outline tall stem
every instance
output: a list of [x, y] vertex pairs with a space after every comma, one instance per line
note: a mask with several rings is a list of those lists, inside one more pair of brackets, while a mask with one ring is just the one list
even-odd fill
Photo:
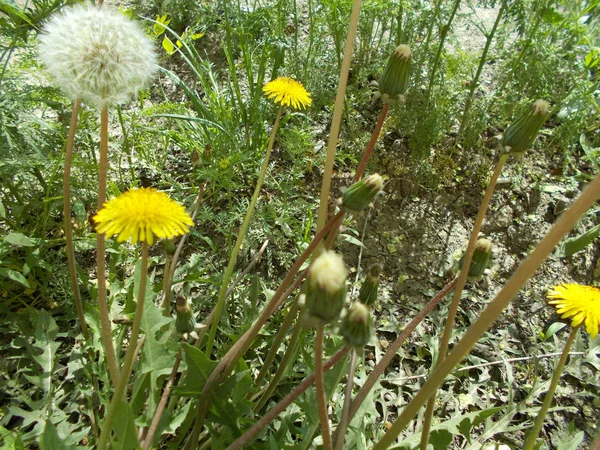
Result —
[[344, 101], [350, 66], [352, 58], [355, 37], [358, 25], [358, 20], [361, 7], [361, 0], [354, 0], [349, 24], [344, 53], [337, 90], [328, 142], [328, 146], [327, 157], [325, 165], [321, 190], [317, 222], [317, 233], [321, 230], [327, 221], [330, 188], [336, 151], [344, 105]]
[[379, 378], [392, 361], [399, 349], [405, 341], [421, 322], [454, 287], [458, 279], [454, 278], [423, 307], [423, 309], [407, 324], [402, 332], [388, 348], [386, 352], [365, 381], [352, 402], [349, 417], [349, 422], [353, 418], [371, 390]]
[[[117, 386], [119, 379], [119, 370], [116, 355], [112, 338], [111, 325], [109, 314], [106, 289], [105, 260], [105, 234], [96, 233], [97, 247], [96, 253], [97, 271], [98, 293], [98, 301], [101, 331], [101, 337], [107, 361], [109, 372], [113, 385]], [[98, 200], [97, 207], [99, 211], [102, 208], [106, 200], [107, 169], [108, 147], [108, 105], [104, 105], [101, 111], [100, 150], [99, 175], [98, 188]]]
[[275, 120], [263, 162], [254, 192], [249, 205], [245, 218], [239, 231], [235, 245], [230, 257], [228, 265], [224, 274], [217, 302], [215, 313], [208, 336], [208, 340], [206, 348], [206, 354], [210, 356], [212, 349], [220, 318], [225, 301], [225, 294], [231, 278], [236, 261], [250, 223], [254, 210], [268, 167], [271, 153], [274, 143], [283, 109], [282, 105], [278, 111]]
[[[270, 422], [274, 420], [309, 387], [315, 382], [315, 372], [307, 377], [292, 391], [270, 410], [257, 422], [240, 437], [225, 450], [239, 450], [245, 448], [246, 445], [253, 441], [254, 437], [264, 429]], [[336, 364], [348, 351], [350, 347], [343, 347], [334, 354], [323, 366], [323, 370], [328, 370]]]
[[324, 385], [323, 354], [324, 326], [322, 324], [317, 327], [315, 341], [315, 381], [317, 401], [318, 408], [320, 419], [324, 450], [333, 450], [327, 409], [325, 391]]
[[[479, 208], [466, 250], [461, 271], [458, 278], [451, 305], [448, 314], [438, 353], [438, 358], [436, 364], [436, 368], [446, 356], [448, 351], [449, 343], [463, 290], [466, 283], [472, 259], [473, 253], [483, 221], [496, 186], [497, 181], [508, 158], [509, 154], [505, 153], [500, 157], [489, 183]], [[420, 450], [426, 450], [428, 444], [435, 401], [435, 395], [433, 395], [428, 402], [424, 418], [423, 427], [421, 434], [421, 439]]]
[[63, 205], [64, 227], [68, 265], [74, 297], [75, 308], [82, 333], [85, 339], [88, 340], [89, 336], [84, 314], [83, 304], [79, 287], [75, 259], [71, 216], [70, 193], [70, 180], [74, 143], [78, 119], [78, 113], [80, 106], [80, 99], [77, 97], [73, 103], [73, 109], [70, 121], [69, 129], [65, 151], [64, 171], [63, 182]]
[[124, 360], [121, 374], [107, 412], [97, 449], [100, 450], [106, 450], [110, 441], [112, 426], [114, 422], [118, 408], [125, 399], [125, 392], [133, 367], [139, 335], [144, 309], [144, 305], [146, 294], [146, 283], [148, 268], [148, 246], [146, 242], [143, 242], [142, 247], [141, 274], [136, 309], [132, 326], [131, 331], [130, 339]]
[[459, 130], [458, 135], [461, 136], [466, 125], [474, 94], [475, 89], [478, 87], [480, 75], [487, 60], [487, 55], [492, 41], [503, 14], [506, 7], [506, 2], [503, 1], [492, 29], [487, 36], [486, 43], [477, 69], [476, 74], [471, 82], [469, 93], [466, 100], [465, 107]]
[[382, 450], [388, 448], [414, 417], [422, 406], [439, 387], [447, 376], [459, 362], [463, 359], [510, 302], [529, 278], [534, 274], [561, 239], [570, 231], [580, 218], [596, 201], [600, 195], [600, 174], [598, 174], [567, 210], [560, 217], [546, 235], [529, 256], [519, 267], [508, 281], [504, 287], [488, 305], [456, 345], [453, 350], [435, 370], [410, 403], [403, 410], [401, 414], [384, 436], [372, 450]]
[[385, 102], [379, 116], [378, 121], [365, 151], [359, 164], [356, 173], [352, 182], [356, 182], [360, 180], [365, 172], [366, 166], [372, 154], [373, 150], [381, 132], [385, 119], [387, 116], [390, 107], [389, 103]]
[[348, 378], [345, 392], [344, 403], [341, 418], [336, 431], [337, 438], [335, 444], [335, 450], [343, 450], [344, 439], [346, 430], [349, 423], [350, 406], [352, 401], [352, 395], [354, 375], [356, 365], [357, 353], [355, 347], [351, 351], [350, 366], [349, 364]]
[[573, 328], [566, 343], [561, 356], [554, 371], [549, 389], [545, 395], [543, 403], [541, 408], [537, 415], [535, 422], [528, 435], [524, 445], [523, 450], [531, 450], [534, 448], [537, 438], [542, 427], [546, 416], [551, 404], [557, 387], [568, 357], [570, 349], [574, 341], [580, 326], [580, 325]]

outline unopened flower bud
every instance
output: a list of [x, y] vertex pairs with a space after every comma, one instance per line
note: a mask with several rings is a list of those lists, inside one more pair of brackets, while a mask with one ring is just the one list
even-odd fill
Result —
[[306, 306], [309, 313], [326, 323], [329, 323], [338, 317], [344, 305], [346, 294], [345, 282], [346, 284], [347, 271], [341, 256], [332, 251], [325, 251], [317, 258], [313, 262], [309, 270], [306, 285]]
[[411, 59], [411, 49], [406, 45], [399, 45], [389, 58], [386, 66], [383, 71], [379, 81], [379, 92], [381, 93], [383, 101], [389, 103], [393, 103], [399, 100], [405, 93], [407, 89], [410, 75]]
[[176, 299], [176, 329], [178, 333], [183, 334], [192, 332], [196, 326], [196, 322], [194, 318], [191, 310], [187, 301], [186, 297], [180, 295]]
[[537, 100], [530, 108], [528, 112], [519, 117], [505, 132], [501, 144], [505, 151], [510, 153], [517, 154], [521, 153], [530, 148], [538, 133], [547, 118], [550, 104], [544, 100]]
[[200, 166], [200, 155], [198, 151], [199, 150], [194, 150], [191, 155], [191, 157], [192, 165], [194, 169], [198, 169]]
[[359, 296], [358, 300], [363, 304], [368, 306], [372, 306], [376, 302], [378, 293], [378, 288], [380, 276], [381, 268], [378, 264], [376, 264], [370, 267], [369, 272], [361, 287], [359, 292]]
[[372, 174], [360, 180], [352, 185], [343, 193], [341, 202], [342, 208], [351, 213], [357, 213], [362, 211], [369, 206], [375, 197], [381, 190], [383, 186], [383, 178], [378, 174]]
[[[472, 261], [469, 270], [468, 277], [470, 280], [480, 278], [483, 274], [488, 265], [492, 255], [492, 243], [487, 239], [482, 238], [477, 241], [473, 252]], [[462, 269], [464, 258], [464, 254], [459, 261], [459, 267]]]
[[347, 314], [343, 319], [340, 328], [340, 332], [348, 344], [355, 347], [360, 347], [366, 345], [370, 340], [373, 335], [373, 324], [369, 308], [360, 302], [355, 302], [349, 309]]

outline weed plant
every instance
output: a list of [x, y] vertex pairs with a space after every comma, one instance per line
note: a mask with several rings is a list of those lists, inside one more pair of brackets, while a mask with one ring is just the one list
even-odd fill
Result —
[[[597, 433], [599, 290], [582, 284], [597, 284], [597, 252], [589, 245], [600, 233], [597, 223], [599, 123], [598, 2], [498, 1], [315, 1], [193, 2], [167, 0], [138, 3], [124, 14], [140, 28], [143, 44], [133, 43], [133, 30], [110, 49], [125, 54], [140, 44], [160, 53], [160, 68], [149, 89], [119, 91], [120, 77], [107, 87], [119, 100], [56, 88], [35, 54], [55, 16], [70, 7], [63, 1], [0, 5], [0, 355], [0, 442], [4, 448], [314, 448], [589, 448]], [[544, 219], [529, 211], [495, 232], [498, 208], [516, 204], [532, 190], [570, 194], [550, 202]], [[547, 291], [571, 331], [565, 345], [567, 326], [548, 310], [529, 321], [529, 306], [515, 296], [522, 289], [539, 304]], [[528, 248], [510, 254], [511, 273], [490, 262], [490, 241], [478, 239], [481, 229], [492, 236], [492, 254], [505, 256], [521, 240]], [[463, 229], [456, 242], [458, 267], [449, 249], [434, 244], [450, 226]], [[419, 230], [398, 230], [406, 215], [426, 210], [437, 222], [410, 217]], [[533, 274], [571, 229], [557, 251], [547, 279]], [[473, 53], [463, 45], [477, 35], [481, 49]], [[504, 194], [506, 178], [514, 185], [536, 185]], [[529, 222], [537, 227], [533, 239], [525, 236]], [[127, 59], [118, 57], [114, 67], [125, 67]], [[451, 207], [444, 197], [460, 194]]]

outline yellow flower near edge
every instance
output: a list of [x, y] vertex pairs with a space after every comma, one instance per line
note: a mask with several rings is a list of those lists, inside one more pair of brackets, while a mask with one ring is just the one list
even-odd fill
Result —
[[153, 188], [132, 189], [105, 203], [102, 208], [94, 217], [97, 233], [104, 233], [108, 236], [117, 235], [117, 241], [121, 242], [130, 239], [132, 243], [143, 242], [152, 245], [154, 241], [154, 236], [161, 238], [169, 238], [187, 233], [193, 224], [192, 219], [185, 210], [183, 206], [171, 199], [168, 195]]
[[291, 106], [297, 109], [303, 109], [311, 105], [312, 101], [309, 93], [300, 82], [288, 77], [280, 77], [268, 83], [263, 87], [263, 92], [268, 98], [273, 100], [274, 102], [283, 106]]
[[562, 284], [556, 286], [549, 291], [548, 296], [548, 303], [554, 306], [562, 318], [572, 318], [572, 326], [575, 327], [585, 323], [586, 330], [592, 339], [598, 334], [600, 327], [600, 289], [590, 286], [575, 284]]

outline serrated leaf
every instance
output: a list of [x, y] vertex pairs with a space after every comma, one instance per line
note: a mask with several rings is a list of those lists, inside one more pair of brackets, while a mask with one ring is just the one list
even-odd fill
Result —
[[44, 431], [41, 437], [40, 444], [40, 450], [54, 450], [58, 449], [65, 450], [69, 450], [73, 448], [72, 446], [66, 444], [64, 440], [59, 437], [57, 430], [50, 420], [47, 420], [45, 426]]
[[21, 233], [11, 233], [3, 237], [4, 241], [14, 245], [26, 247], [31, 247], [35, 246], [34, 242], [30, 238], [25, 235]]
[[453, 435], [449, 431], [445, 430], [436, 430], [431, 432], [429, 440], [430, 444], [434, 447], [435, 450], [445, 450], [449, 448], [451, 443], [453, 439]]
[[182, 345], [185, 353], [188, 368], [188, 372], [182, 384], [181, 383], [177, 390], [181, 395], [199, 395], [208, 377], [217, 364], [217, 362], [210, 360], [201, 350], [186, 343]]
[[[137, 434], [135, 424], [135, 418], [129, 404], [123, 401], [122, 400], [117, 410], [113, 428], [117, 441], [112, 443], [111, 448], [115, 450], [136, 450], [140, 447], [137, 438]], [[103, 430], [103, 432], [107, 432], [107, 430]]]

